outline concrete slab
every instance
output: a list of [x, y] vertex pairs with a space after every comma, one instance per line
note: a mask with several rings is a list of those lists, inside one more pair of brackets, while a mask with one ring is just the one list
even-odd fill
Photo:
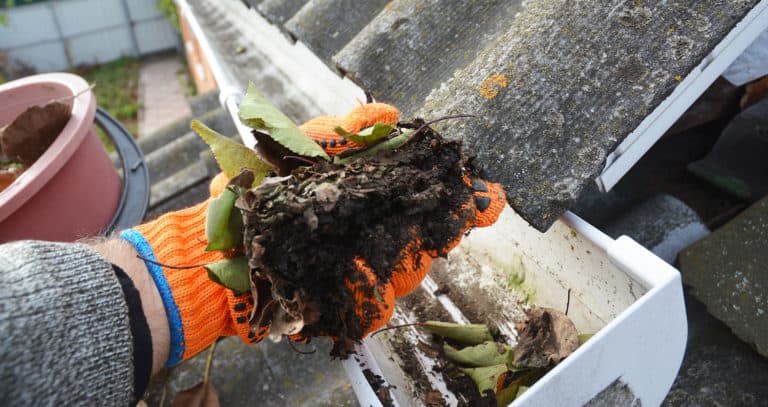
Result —
[[768, 198], [764, 198], [746, 210], [724, 226], [682, 252], [679, 259], [684, 283], [691, 287], [691, 293], [705, 304], [711, 314], [728, 325], [743, 341], [755, 345], [759, 353], [768, 356], [768, 312], [766, 301], [768, 294], [768, 226]]
[[[219, 341], [210, 373], [210, 379], [216, 388], [221, 406], [359, 406], [340, 362], [332, 360], [329, 355], [330, 341], [317, 338], [312, 345], [297, 345], [303, 352], [317, 345], [317, 352], [310, 355], [299, 354], [293, 351], [285, 341], [276, 343], [266, 340], [254, 346], [245, 345], [238, 338], [230, 337]], [[206, 350], [171, 370], [168, 382], [165, 405], [180, 391], [194, 386], [202, 380], [207, 354]], [[153, 383], [146, 398], [149, 405], [159, 405], [163, 387], [163, 382]]]
[[670, 392], [662, 405], [666, 407], [733, 406], [763, 406], [768, 398], [768, 360], [758, 354], [748, 345], [736, 338], [726, 325], [712, 317], [701, 302], [686, 294], [689, 334], [685, 358]]
[[191, 109], [176, 75], [179, 70], [184, 68], [176, 55], [170, 55], [153, 58], [143, 61], [139, 76], [139, 98], [141, 106], [138, 116], [138, 129], [139, 137], [144, 137], [172, 123], [178, 119], [191, 114]]

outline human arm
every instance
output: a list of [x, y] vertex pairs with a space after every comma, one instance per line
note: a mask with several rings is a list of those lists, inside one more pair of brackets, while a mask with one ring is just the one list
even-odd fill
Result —
[[138, 302], [125, 300], [133, 281], [120, 278], [108, 260], [91, 246], [83, 244], [33, 241], [20, 241], [0, 245], [0, 385], [0, 405], [132, 405], [143, 392], [152, 369], [152, 354], [145, 345], [150, 338], [149, 329], [142, 330], [139, 325], [144, 314]]

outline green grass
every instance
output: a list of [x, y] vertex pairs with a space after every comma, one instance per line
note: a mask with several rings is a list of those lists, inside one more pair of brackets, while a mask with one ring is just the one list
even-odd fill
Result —
[[[74, 72], [84, 78], [90, 83], [95, 84], [93, 91], [97, 99], [97, 104], [119, 120], [135, 137], [138, 133], [138, 112], [140, 107], [138, 95], [138, 87], [140, 63], [134, 58], [124, 57], [105, 64], [77, 68]], [[107, 142], [104, 134], [99, 130], [99, 134], [108, 150], [112, 151], [111, 144]]]

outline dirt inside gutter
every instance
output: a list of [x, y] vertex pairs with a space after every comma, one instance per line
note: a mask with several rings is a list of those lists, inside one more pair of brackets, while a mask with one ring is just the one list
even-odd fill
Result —
[[[526, 317], [524, 313], [526, 294], [504, 278], [509, 272], [507, 267], [482, 265], [460, 246], [444, 260], [434, 262], [430, 275], [439, 287], [430, 294], [422, 287], [397, 302], [396, 314], [410, 322], [433, 320], [444, 321], [453, 321], [451, 315], [435, 297], [442, 295], [447, 296], [471, 323], [487, 323], [491, 328], [497, 328], [501, 325], [508, 328]], [[443, 357], [441, 340], [433, 335], [426, 340], [403, 330], [416, 329], [410, 327], [381, 333], [381, 338], [396, 355], [397, 363], [415, 395], [412, 399], [419, 400], [425, 406], [496, 406], [496, 397], [480, 394], [474, 382], [468, 377], [459, 373], [457, 367]], [[434, 386], [435, 379], [443, 381], [451, 395], [445, 395]], [[420, 357], [416, 355], [417, 351], [434, 360], [434, 365], [430, 367], [424, 365]], [[514, 346], [514, 331], [511, 335], [499, 334], [499, 339]]]

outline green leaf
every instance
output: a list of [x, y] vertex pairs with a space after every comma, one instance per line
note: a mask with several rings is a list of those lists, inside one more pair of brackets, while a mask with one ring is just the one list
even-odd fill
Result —
[[497, 407], [505, 407], [512, 403], [515, 399], [519, 397], [528, 388], [521, 383], [528, 379], [528, 375], [519, 377], [500, 390], [496, 393]]
[[505, 407], [512, 403], [516, 399], [520, 387], [519, 382], [515, 381], [506, 387], [497, 392], [496, 391], [496, 395], [497, 407]]
[[506, 364], [501, 364], [492, 366], [472, 368], [460, 368], [459, 370], [471, 378], [477, 385], [479, 393], [482, 395], [489, 389], [495, 393], [499, 377], [508, 371]]
[[385, 302], [384, 298], [379, 289], [378, 286], [375, 286], [374, 289], [375, 296], [378, 302], [379, 301], [381, 303], [385, 303]]
[[261, 181], [273, 167], [262, 160], [255, 151], [210, 129], [201, 122], [195, 119], [191, 123], [192, 130], [200, 136], [210, 147], [222, 171], [230, 178], [232, 178], [240, 174], [242, 168], [249, 169], [254, 175], [254, 185], [258, 185]]
[[250, 292], [251, 288], [250, 283], [250, 270], [248, 264], [248, 259], [243, 256], [223, 260], [208, 264], [204, 266], [208, 273], [208, 277], [214, 282], [232, 290], [243, 293]]
[[351, 156], [342, 158], [337, 155], [334, 158], [334, 163], [342, 165], [347, 164], [363, 157], [372, 156], [381, 151], [388, 150], [392, 150], [397, 148], [404, 144], [410, 137], [413, 131], [407, 131], [402, 134], [380, 143]]
[[388, 137], [394, 129], [394, 126], [384, 123], [376, 123], [372, 126], [364, 129], [356, 134], [347, 132], [342, 128], [338, 126], [334, 128], [335, 132], [351, 141], [368, 146], [374, 144], [380, 139]]
[[471, 345], [477, 345], [489, 341], [494, 341], [486, 324], [460, 324], [436, 321], [428, 321], [420, 326], [432, 333], [447, 338], [452, 339], [464, 344]]
[[586, 342], [593, 336], [594, 336], [594, 333], [590, 334], [579, 334], [578, 337], [579, 346], [583, 345]]
[[269, 102], [264, 96], [259, 93], [254, 84], [250, 83], [245, 97], [239, 107], [239, 116], [242, 122], [252, 128], [268, 132], [272, 139], [296, 154], [306, 157], [316, 157], [331, 160], [325, 152], [316, 142], [309, 137], [292, 121]]
[[7, 27], [9, 26], [7, 18], [7, 15], [3, 13], [0, 13], [0, 25]]
[[446, 358], [458, 364], [473, 367], [480, 367], [504, 364], [512, 360], [513, 356], [514, 348], [508, 345], [490, 341], [478, 345], [467, 347], [459, 350], [446, 343], [442, 345]]
[[212, 199], [209, 203], [207, 211], [205, 230], [208, 243], [205, 251], [224, 250], [243, 244], [243, 224], [242, 215], [239, 209], [235, 208], [235, 202], [237, 198], [237, 194], [228, 188], [219, 197]]

